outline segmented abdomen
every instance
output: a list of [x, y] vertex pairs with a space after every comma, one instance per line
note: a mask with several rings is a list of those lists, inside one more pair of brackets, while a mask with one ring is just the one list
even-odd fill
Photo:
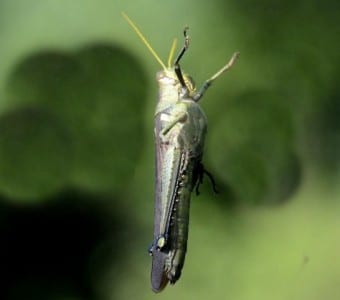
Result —
[[182, 158], [183, 163], [178, 179], [176, 186], [176, 194], [174, 204], [171, 215], [171, 219], [168, 234], [169, 232], [169, 248], [170, 250], [166, 262], [168, 278], [171, 283], [175, 282], [179, 279], [184, 262], [187, 248], [187, 244], [189, 225], [190, 196], [194, 185], [194, 174], [195, 164], [199, 162], [197, 158], [188, 158], [188, 153]]

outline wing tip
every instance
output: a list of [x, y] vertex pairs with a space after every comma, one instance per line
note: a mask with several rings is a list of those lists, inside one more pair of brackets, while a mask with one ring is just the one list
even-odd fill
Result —
[[152, 258], [151, 282], [151, 287], [153, 291], [153, 292], [158, 293], [162, 291], [166, 286], [168, 284], [169, 280], [165, 271], [165, 254], [161, 252], [157, 251], [154, 251]]

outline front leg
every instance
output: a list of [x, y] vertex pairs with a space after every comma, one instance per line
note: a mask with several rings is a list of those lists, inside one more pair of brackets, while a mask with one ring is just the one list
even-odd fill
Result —
[[185, 110], [181, 110], [177, 112], [173, 117], [170, 114], [171, 121], [160, 131], [159, 136], [162, 142], [165, 143], [167, 142], [167, 135], [172, 128], [179, 122], [184, 122], [187, 118], [187, 113]]

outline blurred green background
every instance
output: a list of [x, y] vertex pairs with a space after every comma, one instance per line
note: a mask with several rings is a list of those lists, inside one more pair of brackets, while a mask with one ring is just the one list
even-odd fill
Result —
[[[339, 87], [340, 63], [339, 31], [340, 3], [334, 0], [242, 1], [189, 1], [39, 0], [0, 0], [0, 220], [0, 299], [106, 300], [117, 299], [220, 299], [250, 300], [285, 299], [331, 300], [340, 299], [340, 91]], [[217, 80], [201, 102], [210, 122], [203, 161], [215, 177], [221, 193], [214, 195], [206, 179], [200, 197], [192, 196], [188, 253], [181, 280], [158, 295], [153, 294], [149, 284], [150, 262], [146, 249], [152, 239], [154, 183], [153, 113], [157, 97], [155, 74], [160, 67], [122, 17], [121, 11], [126, 12], [137, 24], [164, 61], [174, 37], [181, 39], [184, 25], [190, 25], [191, 46], [182, 63], [183, 68], [194, 77], [198, 85], [220, 68], [236, 49], [242, 53], [240, 59], [232, 70]]]

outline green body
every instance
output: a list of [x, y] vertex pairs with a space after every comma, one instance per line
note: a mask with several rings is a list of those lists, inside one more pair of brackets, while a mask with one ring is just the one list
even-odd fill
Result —
[[164, 289], [168, 282], [174, 283], [179, 279], [184, 263], [187, 246], [190, 199], [191, 193], [195, 186], [201, 182], [204, 172], [211, 178], [209, 173], [205, 171], [201, 162], [207, 125], [207, 120], [205, 114], [197, 103], [208, 89], [213, 81], [233, 65], [239, 54], [235, 53], [227, 64], [205, 82], [197, 93], [194, 83], [188, 75], [182, 73], [179, 63], [189, 46], [188, 28], [184, 28], [184, 45], [172, 65], [172, 60], [176, 44], [175, 40], [171, 49], [167, 68], [135, 24], [126, 14], [121, 13], [159, 63], [164, 70], [157, 72], [157, 79], [159, 86], [159, 96], [155, 114], [156, 177], [156, 183], [154, 223], [154, 239], [149, 251], [152, 256], [151, 284], [153, 291], [158, 292]]
[[204, 113], [198, 104], [186, 94], [179, 82], [174, 71], [158, 71], [157, 78], [159, 85], [159, 99], [155, 115], [156, 164], [156, 189], [154, 235], [154, 248], [152, 249], [153, 265], [151, 278], [153, 290], [157, 292], [164, 288], [167, 282], [175, 283], [180, 276], [184, 262], [187, 246], [189, 214], [190, 196], [198, 177], [198, 172], [203, 152], [207, 121]]

